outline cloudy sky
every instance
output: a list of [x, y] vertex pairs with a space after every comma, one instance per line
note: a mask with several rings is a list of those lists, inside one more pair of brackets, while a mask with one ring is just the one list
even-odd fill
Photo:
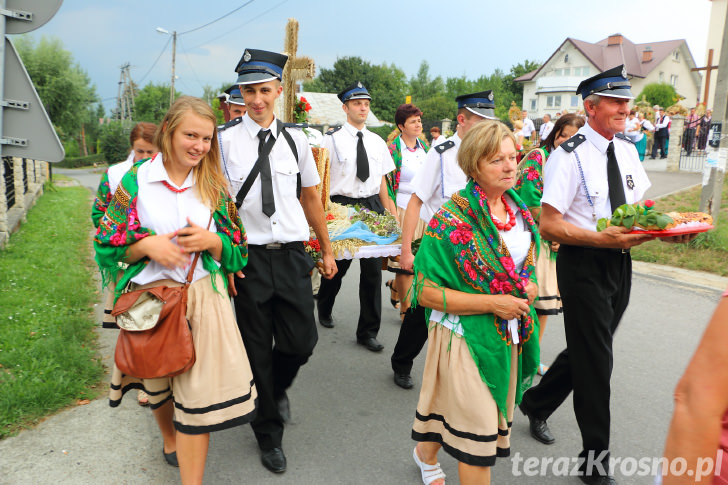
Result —
[[142, 86], [150, 82], [169, 83], [171, 72], [171, 36], [156, 32], [157, 27], [177, 32], [176, 88], [184, 94], [201, 95], [205, 85], [215, 87], [235, 81], [234, 69], [245, 47], [282, 51], [287, 18], [294, 17], [300, 22], [298, 54], [313, 57], [318, 67], [331, 67], [338, 57], [358, 56], [373, 63], [393, 63], [412, 77], [423, 60], [428, 60], [431, 74], [445, 77], [465, 75], [468, 79], [491, 73], [498, 68], [508, 73], [511, 66], [525, 60], [545, 61], [567, 36], [594, 43], [617, 31], [636, 43], [685, 38], [697, 65], [704, 66], [711, 1], [707, 0], [612, 0], [608, 2], [575, 0], [508, 1], [468, 0], [443, 1], [425, 0], [416, 1], [280, 0], [64, 0], [57, 14], [46, 24], [28, 34], [37, 39], [43, 36], [57, 37], [90, 77], [107, 108], [115, 105], [121, 66], [129, 62], [133, 80]]

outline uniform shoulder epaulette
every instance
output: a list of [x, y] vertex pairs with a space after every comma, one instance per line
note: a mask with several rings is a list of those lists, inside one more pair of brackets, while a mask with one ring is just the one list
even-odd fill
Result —
[[445, 151], [455, 146], [455, 144], [452, 140], [448, 140], [440, 144], [435, 147], [435, 150], [440, 154], [444, 153]]
[[623, 133], [621, 132], [619, 132], [615, 134], [615, 138], [616, 137], [623, 140], [628, 142], [634, 144], [634, 143], [631, 138], [630, 138]]
[[232, 120], [231, 120], [220, 127], [218, 127], [218, 131], [223, 131], [238, 124], [242, 122], [243, 118], [239, 117]]
[[560, 145], [567, 153], [571, 153], [575, 148], [586, 140], [586, 137], [582, 134], [576, 134], [568, 140], [564, 142]]
[[308, 128], [310, 124], [306, 123], [283, 123], [283, 127], [288, 128], [294, 128], [299, 129]]
[[332, 135], [336, 132], [343, 128], [343, 125], [338, 126], [333, 128], [331, 128], [324, 134], [328, 135]]

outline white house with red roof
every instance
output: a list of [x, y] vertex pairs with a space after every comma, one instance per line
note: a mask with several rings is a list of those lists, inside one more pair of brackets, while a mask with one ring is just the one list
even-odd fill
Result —
[[633, 94], [637, 96], [646, 84], [661, 82], [672, 84], [678, 94], [685, 98], [683, 104], [687, 107], [693, 106], [698, 102], [702, 83], [700, 73], [691, 71], [696, 65], [685, 39], [636, 44], [620, 34], [614, 34], [596, 43], [590, 43], [568, 37], [541, 67], [514, 80], [524, 84], [523, 109], [529, 110], [530, 117], [567, 111], [571, 113], [583, 108], [581, 97], [574, 94], [581, 81], [607, 69], [623, 64], [631, 81]]

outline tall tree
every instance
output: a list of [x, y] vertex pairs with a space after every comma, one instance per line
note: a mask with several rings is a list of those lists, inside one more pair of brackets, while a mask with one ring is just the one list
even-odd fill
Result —
[[416, 75], [411, 78], [409, 82], [410, 87], [409, 94], [411, 94], [414, 105], [420, 103], [424, 100], [443, 94], [445, 89], [445, 85], [440, 75], [432, 79], [429, 73], [429, 63], [425, 60], [423, 60]]
[[60, 39], [43, 37], [38, 43], [30, 36], [22, 36], [14, 40], [15, 45], [37, 92], [60, 138], [65, 143], [72, 139], [80, 144], [82, 133], [86, 124], [94, 122], [96, 107], [98, 101], [95, 86], [91, 84], [89, 76], [73, 59], [72, 54], [64, 49]]
[[338, 93], [355, 81], [361, 81], [370, 93], [372, 97], [371, 108], [375, 115], [382, 120], [393, 121], [396, 108], [405, 101], [407, 82], [404, 72], [393, 64], [373, 65], [357, 56], [338, 58], [331, 69], [322, 68], [314, 81], [304, 82], [305, 91], [319, 92]]
[[[170, 88], [169, 84], [161, 84], [157, 85], [150, 82], [136, 93], [134, 115], [133, 119], [136, 121], [142, 121], [155, 123], [159, 123], [162, 119], [170, 106]], [[176, 90], [175, 92], [175, 99], [180, 95]]]

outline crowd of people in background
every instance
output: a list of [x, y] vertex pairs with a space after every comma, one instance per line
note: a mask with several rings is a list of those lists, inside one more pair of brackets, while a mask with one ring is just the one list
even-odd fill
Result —
[[[657, 105], [652, 116], [628, 106], [633, 96], [622, 65], [588, 78], [577, 88], [586, 112], [545, 114], [537, 128], [524, 109], [511, 128], [496, 118], [493, 91], [458, 95], [455, 133], [448, 137], [433, 126], [429, 144], [423, 134], [422, 111], [411, 103], [399, 105], [394, 120], [399, 133], [389, 145], [366, 127], [372, 96], [357, 79], [338, 94], [347, 121], [324, 135], [321, 144], [330, 154], [330, 201], [393, 214], [402, 230], [400, 257], [359, 259], [357, 344], [374, 353], [385, 349], [378, 339], [382, 310], [382, 270], [393, 273], [387, 297], [403, 321], [391, 358], [394, 383], [404, 389], [413, 389], [412, 360], [428, 345], [412, 431], [414, 461], [425, 485], [444, 485], [445, 474], [436, 458], [441, 448], [457, 460], [460, 483], [490, 483], [492, 465], [510, 452], [510, 433], [517, 405], [526, 417], [532, 438], [548, 445], [556, 440], [546, 421], [572, 391], [582, 441], [580, 479], [587, 484], [617, 483], [601, 466], [584, 462], [592, 454], [609, 457], [612, 338], [628, 303], [631, 284], [630, 248], [654, 238], [613, 226], [597, 234], [596, 217], [609, 217], [620, 204], [638, 202], [650, 184], [643, 166], [649, 133], [653, 136], [652, 157], [666, 157], [671, 118]], [[276, 474], [287, 470], [282, 437], [290, 415], [287, 391], [314, 351], [319, 336], [315, 316], [323, 329], [334, 328], [333, 308], [352, 259], [335, 260], [317, 185], [321, 182], [306, 134], [275, 116], [287, 55], [247, 48], [236, 67], [237, 81], [224, 95], [225, 125], [217, 127], [212, 109], [199, 98], [181, 97], [173, 104], [159, 126], [140, 124], [132, 131], [130, 159], [111, 167], [103, 178], [93, 210], [97, 262], [110, 289], [107, 307], [125, 290], [158, 284], [179, 285], [192, 276], [187, 314], [198, 358], [191, 369], [177, 377], [144, 379], [113, 369], [109, 402], [115, 407], [130, 388], [145, 392], [138, 401], [150, 404], [163, 438], [163, 456], [168, 465], [179, 466], [182, 484], [202, 484], [210, 432], [250, 423], [259, 447], [262, 466]], [[567, 348], [550, 364], [541, 361], [540, 345], [548, 317], [564, 312]], [[712, 113], [699, 117], [693, 109], [686, 120], [685, 150], [704, 150]], [[313, 228], [321, 247], [321, 282], [315, 302], [309, 276], [316, 266], [303, 246]], [[673, 424], [667, 450], [673, 454], [692, 410], [686, 409]], [[690, 241], [690, 235], [662, 239], [674, 243]], [[536, 374], [543, 376], [537, 386], [530, 387]]]

